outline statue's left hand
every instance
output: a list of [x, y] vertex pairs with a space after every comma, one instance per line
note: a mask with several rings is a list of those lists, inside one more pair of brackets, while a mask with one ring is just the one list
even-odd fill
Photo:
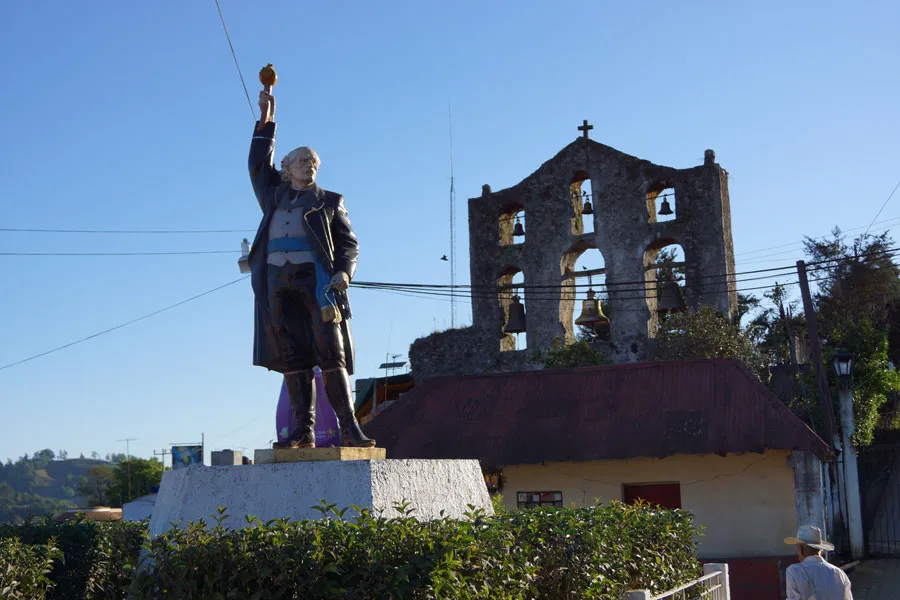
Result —
[[334, 274], [331, 279], [328, 285], [331, 289], [338, 292], [342, 292], [347, 290], [349, 286], [349, 278], [346, 273], [338, 271]]

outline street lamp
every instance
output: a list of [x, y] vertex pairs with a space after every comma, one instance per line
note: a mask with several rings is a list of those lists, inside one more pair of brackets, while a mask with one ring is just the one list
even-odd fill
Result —
[[853, 355], [847, 351], [845, 347], [841, 345], [834, 355], [832, 360], [835, 371], [841, 383], [845, 384], [849, 383], [853, 365]]
[[853, 356], [842, 344], [834, 355], [832, 361], [834, 369], [840, 383], [839, 392], [840, 403], [843, 475], [850, 541], [852, 559], [862, 558], [864, 551], [864, 542], [862, 524], [857, 458], [856, 451], [852, 443], [852, 437], [855, 428], [853, 410], [853, 398], [850, 384], [853, 364]]

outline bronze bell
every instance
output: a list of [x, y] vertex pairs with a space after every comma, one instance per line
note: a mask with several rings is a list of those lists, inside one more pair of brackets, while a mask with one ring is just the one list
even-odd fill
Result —
[[665, 216], [673, 214], [673, 211], [670, 205], [666, 196], [665, 195], [658, 213], [659, 215], [663, 215]]
[[591, 215], [594, 213], [591, 201], [590, 200], [590, 196], [588, 196], [585, 191], [584, 196], [584, 200], [582, 212], [583, 215]]
[[521, 303], [519, 295], [514, 295], [509, 310], [507, 323], [504, 329], [505, 333], [515, 334], [525, 332], [526, 330], [526, 315], [524, 305]]
[[685, 304], [681, 288], [676, 281], [667, 281], [657, 288], [658, 293], [657, 312], [664, 312], [681, 310], [685, 308]]
[[525, 236], [525, 231], [523, 226], [518, 217], [517, 217], [514, 225], [513, 236], [516, 237], [521, 237]]
[[600, 326], [604, 326], [608, 327], [609, 323], [609, 319], [603, 314], [599, 300], [596, 299], [594, 290], [590, 289], [587, 292], [587, 298], [583, 302], [582, 312], [575, 321], [576, 325], [588, 327], [592, 328]]

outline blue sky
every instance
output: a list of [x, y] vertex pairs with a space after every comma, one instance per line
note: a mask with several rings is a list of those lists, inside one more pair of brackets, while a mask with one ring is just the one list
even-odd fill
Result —
[[[517, 183], [576, 137], [582, 118], [594, 123], [593, 139], [657, 163], [680, 168], [701, 164], [706, 147], [729, 172], [738, 271], [791, 263], [801, 256], [800, 244], [755, 252], [827, 233], [835, 224], [847, 229], [867, 226], [900, 178], [897, 114], [900, 4], [864, 1], [845, 6], [808, 2], [712, 3], [486, 2], [220, 2], [252, 97], [260, 90], [256, 72], [268, 61], [277, 66], [278, 157], [297, 145], [313, 145], [323, 159], [318, 182], [344, 195], [361, 244], [360, 281], [447, 283], [449, 175], [448, 102], [453, 114], [460, 281], [468, 281], [466, 202], [487, 183], [497, 190]], [[0, 64], [6, 76], [0, 95], [0, 126], [7, 142], [0, 149], [0, 227], [83, 229], [256, 229], [260, 216], [246, 174], [246, 154], [253, 123], [213, 1], [3, 3], [0, 7]], [[0, 372], [0, 459], [48, 447], [83, 453], [125, 451], [121, 438], [135, 438], [130, 451], [139, 456], [205, 434], [209, 448], [262, 448], [272, 437], [280, 376], [251, 366], [252, 292], [244, 281], [150, 319]], [[233, 254], [161, 256], [0, 256], [5, 282], [0, 299], [0, 367], [102, 330], [235, 280], [240, 239], [249, 233], [174, 235], [89, 235], [0, 232], [0, 252], [125, 252], [235, 250]], [[359, 376], [374, 376], [386, 353], [405, 355], [412, 339], [449, 326], [449, 303], [358, 289], [352, 292]], [[893, 198], [878, 221], [900, 217], [900, 197]], [[463, 303], [460, 321], [470, 321], [470, 309]]]

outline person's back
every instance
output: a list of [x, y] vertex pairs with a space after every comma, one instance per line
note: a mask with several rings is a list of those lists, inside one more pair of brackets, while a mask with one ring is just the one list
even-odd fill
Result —
[[822, 557], [821, 552], [834, 550], [834, 546], [823, 538], [821, 531], [817, 526], [807, 525], [799, 528], [796, 537], [785, 538], [785, 544], [795, 545], [800, 563], [789, 566], [786, 571], [786, 600], [852, 600], [850, 581], [842, 570], [829, 563]]
[[852, 600], [849, 580], [843, 571], [827, 562], [819, 555], [808, 556], [800, 563], [789, 566], [786, 573], [787, 600], [807, 600], [812, 597], [818, 600]]

